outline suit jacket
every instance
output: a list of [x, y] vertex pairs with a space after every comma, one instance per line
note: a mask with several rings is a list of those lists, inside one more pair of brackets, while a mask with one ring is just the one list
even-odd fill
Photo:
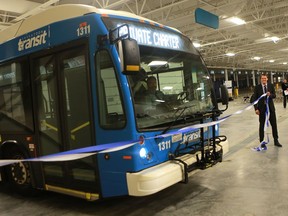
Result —
[[[276, 98], [275, 89], [272, 83], [267, 83], [267, 92], [270, 92], [269, 101], [268, 100], [269, 108], [270, 112], [275, 112], [275, 108], [274, 104], [273, 99]], [[266, 103], [265, 105], [266, 97], [264, 97], [260, 99], [256, 105], [254, 105], [255, 110], [259, 109], [260, 113], [265, 113], [266, 109]], [[260, 85], [255, 86], [254, 90], [254, 94], [253, 95], [255, 101], [257, 99], [264, 93], [263, 90], [262, 84], [258, 84]]]
[[283, 91], [283, 96], [285, 96], [285, 95], [284, 91], [288, 89], [288, 83], [286, 83], [282, 82], [281, 86]]

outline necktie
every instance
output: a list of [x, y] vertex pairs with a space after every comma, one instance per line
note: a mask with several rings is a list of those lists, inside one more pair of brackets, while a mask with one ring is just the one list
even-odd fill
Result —
[[[267, 93], [267, 87], [268, 86], [264, 85], [264, 93]], [[266, 95], [264, 100], [264, 104], [268, 103], [267, 102], [267, 95]]]

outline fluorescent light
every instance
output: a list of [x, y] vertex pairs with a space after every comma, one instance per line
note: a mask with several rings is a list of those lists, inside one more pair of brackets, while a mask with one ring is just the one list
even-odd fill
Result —
[[201, 44], [197, 42], [193, 42], [194, 47], [197, 48], [201, 47]]
[[232, 17], [228, 19], [229, 21], [235, 24], [240, 25], [246, 24], [247, 23], [243, 20], [237, 17]]
[[284, 65], [288, 64], [286, 63], [288, 62], [283, 62]]
[[148, 66], [160, 66], [168, 64], [167, 63], [167, 61], [153, 61], [149, 63]]
[[271, 63], [275, 62], [275, 60], [269, 60], [270, 64]]
[[275, 36], [274, 36], [270, 38], [274, 43], [276, 43], [281, 39], [279, 37]]
[[166, 101], [157, 99], [154, 101], [158, 102], [163, 103]]
[[172, 90], [174, 88], [171, 86], [166, 86], [161, 89], [165, 90]]
[[229, 52], [224, 55], [231, 56], [229, 57], [235, 56], [235, 53]]
[[259, 61], [261, 58], [262, 57], [256, 56], [251, 59]]

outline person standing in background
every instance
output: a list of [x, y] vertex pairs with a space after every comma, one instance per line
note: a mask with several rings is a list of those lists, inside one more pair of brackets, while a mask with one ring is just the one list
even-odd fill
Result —
[[[258, 103], [254, 105], [255, 113], [260, 116], [259, 117], [259, 139], [260, 143], [264, 142], [264, 128], [266, 116], [267, 107], [269, 107], [270, 116], [269, 117], [269, 121], [272, 127], [272, 132], [274, 140], [274, 145], [278, 147], [282, 147], [278, 140], [278, 132], [277, 128], [276, 115], [275, 108], [273, 100], [276, 96], [275, 91], [273, 84], [267, 82], [268, 78], [266, 74], [261, 74], [261, 84], [255, 86], [254, 93], [254, 98], [260, 98], [264, 93], [268, 94], [266, 96], [261, 98], [258, 102]], [[267, 149], [266, 144], [261, 144], [261, 145], [262, 150], [266, 150]], [[268, 106], [266, 106], [267, 101], [268, 102]]]
[[283, 93], [283, 107], [286, 108], [288, 93], [288, 86], [287, 79], [284, 79], [281, 85]]

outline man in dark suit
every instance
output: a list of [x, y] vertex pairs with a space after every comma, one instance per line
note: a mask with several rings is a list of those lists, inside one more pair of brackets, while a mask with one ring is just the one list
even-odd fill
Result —
[[[259, 114], [259, 136], [260, 144], [264, 139], [264, 127], [266, 115], [265, 116], [266, 110], [267, 96], [268, 98], [268, 104], [269, 108], [270, 116], [269, 120], [272, 127], [272, 132], [274, 140], [274, 145], [278, 147], [282, 147], [278, 140], [278, 132], [277, 128], [276, 115], [275, 108], [273, 100], [276, 96], [275, 91], [273, 84], [267, 82], [268, 78], [266, 74], [261, 74], [261, 84], [257, 85], [254, 89], [254, 96], [253, 94], [254, 99], [258, 99], [259, 97], [265, 93], [267, 93], [266, 97], [261, 98], [255, 106], [254, 104], [255, 112], [258, 116]], [[261, 148], [263, 149], [267, 149], [266, 145], [262, 143]]]
[[288, 96], [286, 93], [287, 89], [288, 91], [288, 86], [287, 79], [284, 79], [281, 85], [283, 93], [283, 107], [286, 108], [287, 101], [286, 103], [287, 100], [287, 96]]

